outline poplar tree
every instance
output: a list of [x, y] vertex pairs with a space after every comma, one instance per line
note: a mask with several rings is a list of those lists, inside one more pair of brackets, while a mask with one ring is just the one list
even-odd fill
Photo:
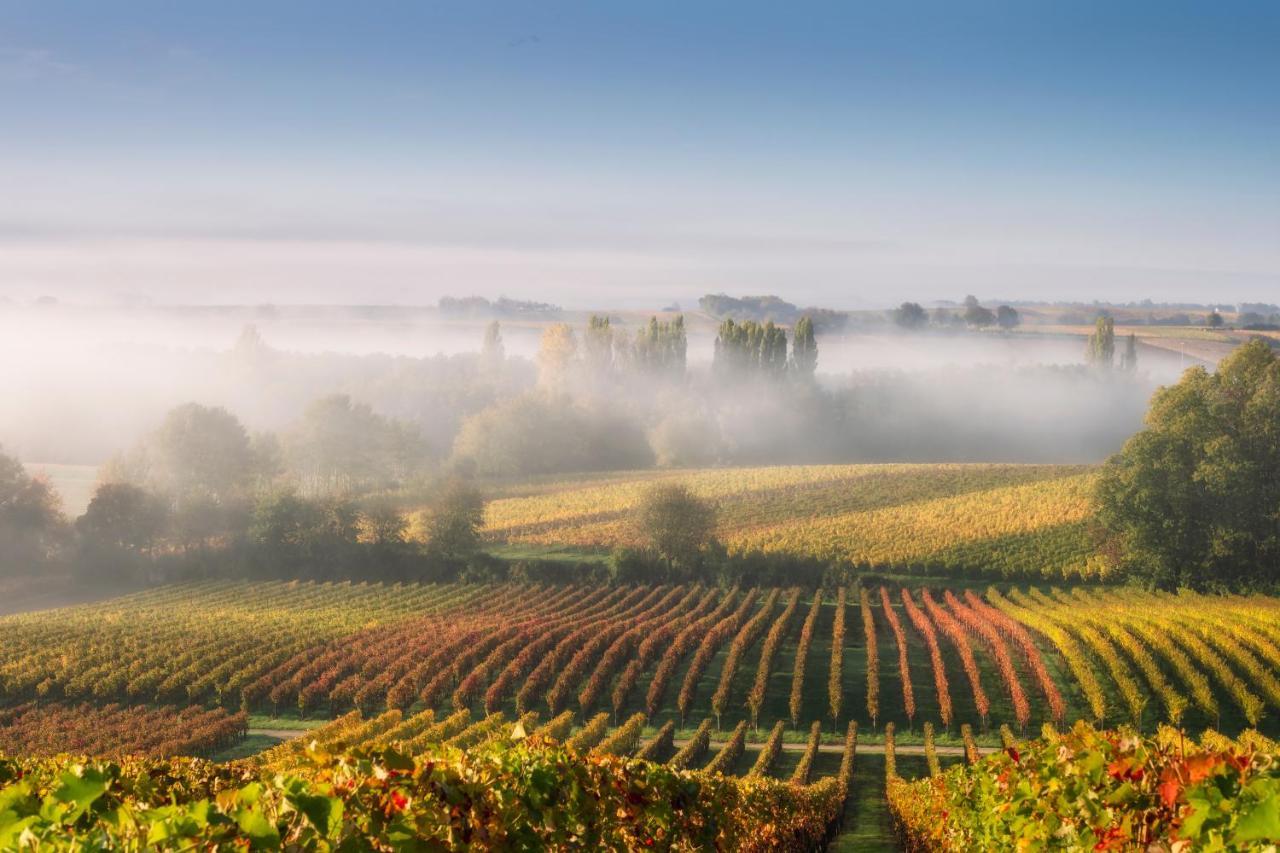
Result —
[[818, 357], [818, 350], [812, 321], [807, 315], [800, 318], [794, 329], [792, 348], [792, 365], [797, 374], [805, 378], [810, 378], [815, 374]]
[[1114, 320], [1110, 317], [1098, 317], [1095, 323], [1095, 328], [1088, 340], [1086, 351], [1086, 356], [1089, 363], [1097, 368], [1109, 369], [1113, 366], [1115, 349]]

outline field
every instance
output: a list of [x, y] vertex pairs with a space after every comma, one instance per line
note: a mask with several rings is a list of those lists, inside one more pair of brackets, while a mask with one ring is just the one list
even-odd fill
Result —
[[1089, 531], [1092, 477], [1091, 469], [1075, 466], [963, 464], [895, 464], [715, 469], [540, 482], [507, 486], [488, 504], [485, 535], [510, 548], [546, 547], [603, 550], [637, 541], [629, 517], [654, 482], [677, 481], [719, 506], [717, 537], [732, 551], [800, 554], [897, 570], [978, 573], [996, 577], [1095, 578], [1106, 574], [1106, 563], [1095, 551]]
[[[469, 750], [509, 742], [517, 731], [567, 738], [577, 753], [645, 757], [678, 768], [715, 770], [732, 777], [839, 782], [848, 724], [856, 723], [864, 759], [845, 805], [822, 819], [847, 821], [841, 846], [884, 844], [883, 753], [890, 739], [904, 755], [901, 775], [926, 776], [920, 745], [951, 763], [964, 748], [991, 748], [1011, 735], [1065, 729], [1077, 720], [1154, 732], [1164, 723], [1234, 735], [1254, 729], [1274, 739], [1280, 715], [1280, 600], [1260, 596], [1217, 599], [1113, 589], [880, 587], [820, 591], [683, 586], [413, 585], [214, 582], [163, 587], [101, 603], [0, 619], [0, 750], [40, 755], [63, 749], [94, 754], [199, 755], [236, 759], [246, 774], [309, 768], [317, 759], [305, 748], [314, 741], [321, 753], [389, 749], [416, 756], [444, 746]], [[275, 743], [279, 733], [251, 723], [264, 717], [334, 721], [254, 757], [254, 748]]]

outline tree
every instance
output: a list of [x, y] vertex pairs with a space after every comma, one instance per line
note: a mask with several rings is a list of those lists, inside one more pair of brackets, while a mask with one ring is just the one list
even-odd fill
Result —
[[638, 330], [627, 354], [634, 369], [657, 376], [664, 376], [676, 379], [684, 377], [686, 368], [687, 340], [683, 315], [678, 315], [671, 320], [662, 321], [652, 316], [646, 325]]
[[1224, 324], [1224, 319], [1220, 313], [1215, 310], [1206, 317], [1206, 324], [1211, 328], [1221, 328]]
[[468, 418], [459, 430], [453, 445], [453, 462], [456, 471], [470, 469], [482, 475], [515, 476], [562, 472], [647, 467], [653, 463], [653, 455], [636, 420], [603, 407], [597, 408], [575, 405], [567, 396], [538, 392], [531, 392], [493, 405]]
[[721, 323], [715, 345], [714, 368], [721, 373], [738, 376], [763, 375], [777, 377], [784, 374], [787, 364], [787, 339], [785, 330], [770, 321], [763, 325], [751, 320], [738, 323], [731, 319], [726, 319]]
[[102, 483], [97, 488], [85, 512], [76, 522], [76, 528], [87, 541], [95, 545], [113, 547], [141, 553], [149, 550], [163, 534], [169, 521], [169, 506], [161, 497], [131, 483]]
[[694, 495], [686, 486], [676, 483], [664, 483], [652, 487], [643, 498], [635, 520], [637, 534], [648, 546], [667, 562], [668, 568], [693, 566], [704, 548], [712, 542], [717, 512], [712, 505]]
[[1131, 373], [1136, 371], [1138, 359], [1136, 345], [1136, 334], [1130, 333], [1126, 339], [1126, 343], [1125, 350], [1120, 359], [1120, 369]]
[[179, 500], [198, 495], [204, 496], [216, 503], [234, 501], [245, 493], [252, 480], [256, 463], [249, 436], [241, 422], [223, 407], [207, 407], [193, 402], [176, 407], [169, 412], [159, 428], [142, 447], [147, 481], [159, 490]]
[[358, 542], [383, 549], [393, 549], [405, 544], [408, 522], [392, 501], [383, 500], [374, 502], [359, 513], [358, 526]]
[[366, 489], [394, 486], [423, 472], [429, 463], [429, 448], [414, 426], [378, 415], [368, 404], [355, 402], [347, 394], [333, 394], [312, 402], [286, 436], [285, 457], [289, 471], [297, 478], [305, 493], [313, 495], [347, 493]]
[[1145, 429], [1132, 437], [1101, 471], [1096, 494], [1099, 521], [1108, 534], [1121, 571], [1150, 586], [1170, 590], [1185, 587], [1202, 590], [1276, 590], [1280, 585], [1280, 419], [1280, 358], [1263, 342], [1255, 339], [1222, 360], [1215, 374], [1198, 367], [1188, 370], [1177, 384], [1160, 389], [1153, 397]]
[[285, 487], [265, 492], [258, 497], [248, 524], [249, 539], [257, 548], [257, 556], [266, 572], [279, 576], [301, 574], [313, 577], [331, 577], [349, 573], [356, 562], [360, 515], [353, 503], [340, 497], [305, 498], [291, 488]]
[[1010, 330], [1016, 327], [1020, 324], [1020, 317], [1018, 312], [1010, 306], [1006, 305], [1001, 305], [997, 307], [996, 316], [996, 323], [1003, 329]]
[[984, 328], [996, 323], [996, 315], [988, 309], [982, 306], [974, 296], [966, 296], [964, 303], [965, 305], [964, 320], [970, 326], [976, 328]]
[[482, 371], [491, 374], [495, 374], [501, 371], [505, 361], [505, 349], [499, 322], [493, 319], [486, 327], [482, 344], [480, 362]]
[[614, 335], [609, 318], [592, 314], [589, 319], [584, 339], [585, 359], [589, 369], [599, 375], [609, 374], [613, 366]]
[[775, 325], [772, 321], [768, 321], [765, 325], [761, 342], [760, 357], [760, 368], [763, 373], [776, 378], [785, 374], [788, 362], [787, 347], [787, 337], [785, 329]]
[[448, 561], [463, 561], [477, 553], [481, 546], [480, 534], [484, 521], [485, 500], [478, 490], [461, 479], [452, 479], [445, 486], [433, 507], [428, 526], [428, 549], [434, 554]]
[[1095, 323], [1095, 329], [1088, 339], [1086, 350], [1087, 361], [1094, 367], [1102, 369], [1109, 369], [1113, 366], [1115, 346], [1114, 333], [1114, 319], [1108, 316], [1099, 316]]
[[66, 532], [66, 522], [62, 513], [58, 496], [44, 477], [32, 477], [17, 459], [0, 452], [0, 573], [30, 573], [55, 556]]
[[572, 328], [565, 323], [558, 323], [547, 327], [543, 332], [537, 357], [539, 372], [539, 383], [545, 387], [553, 389], [562, 389], [567, 383], [569, 370], [577, 354], [577, 340]]
[[891, 312], [892, 319], [899, 327], [910, 330], [916, 330], [926, 325], [928, 321], [928, 315], [922, 306], [913, 302], [904, 302]]
[[818, 360], [818, 348], [812, 319], [807, 315], [800, 318], [793, 331], [792, 356], [792, 365], [797, 374], [805, 378], [813, 378]]

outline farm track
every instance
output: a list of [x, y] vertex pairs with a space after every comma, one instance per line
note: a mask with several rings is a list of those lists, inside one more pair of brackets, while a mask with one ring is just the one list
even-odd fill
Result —
[[[282, 741], [289, 740], [308, 734], [309, 730], [275, 729], [262, 729], [252, 728], [247, 731], [250, 736], [256, 735], [274, 738]], [[894, 748], [897, 754], [925, 755], [924, 746], [899, 745]], [[884, 754], [884, 746], [881, 744], [859, 744], [858, 754]], [[939, 755], [964, 756], [964, 748], [960, 746], [939, 746], [935, 748]], [[844, 748], [842, 744], [823, 744], [818, 747], [818, 752], [826, 754], [843, 754]], [[807, 748], [805, 743], [782, 743], [781, 751], [801, 753]], [[726, 744], [728, 740], [711, 740], [708, 747], [709, 753], [714, 753]], [[676, 749], [682, 748], [689, 743], [689, 739], [674, 739], [673, 744]], [[993, 747], [978, 747], [979, 754], [989, 754], [998, 750]], [[747, 743], [748, 748], [757, 748], [763, 744]]]

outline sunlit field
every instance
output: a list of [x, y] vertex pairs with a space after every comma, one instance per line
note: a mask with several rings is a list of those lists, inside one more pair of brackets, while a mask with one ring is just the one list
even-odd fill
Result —
[[718, 507], [716, 535], [732, 552], [759, 551], [772, 554], [794, 554], [902, 570], [973, 571], [995, 575], [1040, 572], [1046, 577], [1104, 576], [1106, 566], [1093, 552], [1087, 528], [1092, 474], [1080, 466], [956, 465], [853, 465], [716, 469], [538, 482], [508, 486], [488, 505], [485, 531], [490, 540], [517, 545], [569, 546], [602, 550], [638, 542], [631, 514], [654, 482], [680, 482]]

